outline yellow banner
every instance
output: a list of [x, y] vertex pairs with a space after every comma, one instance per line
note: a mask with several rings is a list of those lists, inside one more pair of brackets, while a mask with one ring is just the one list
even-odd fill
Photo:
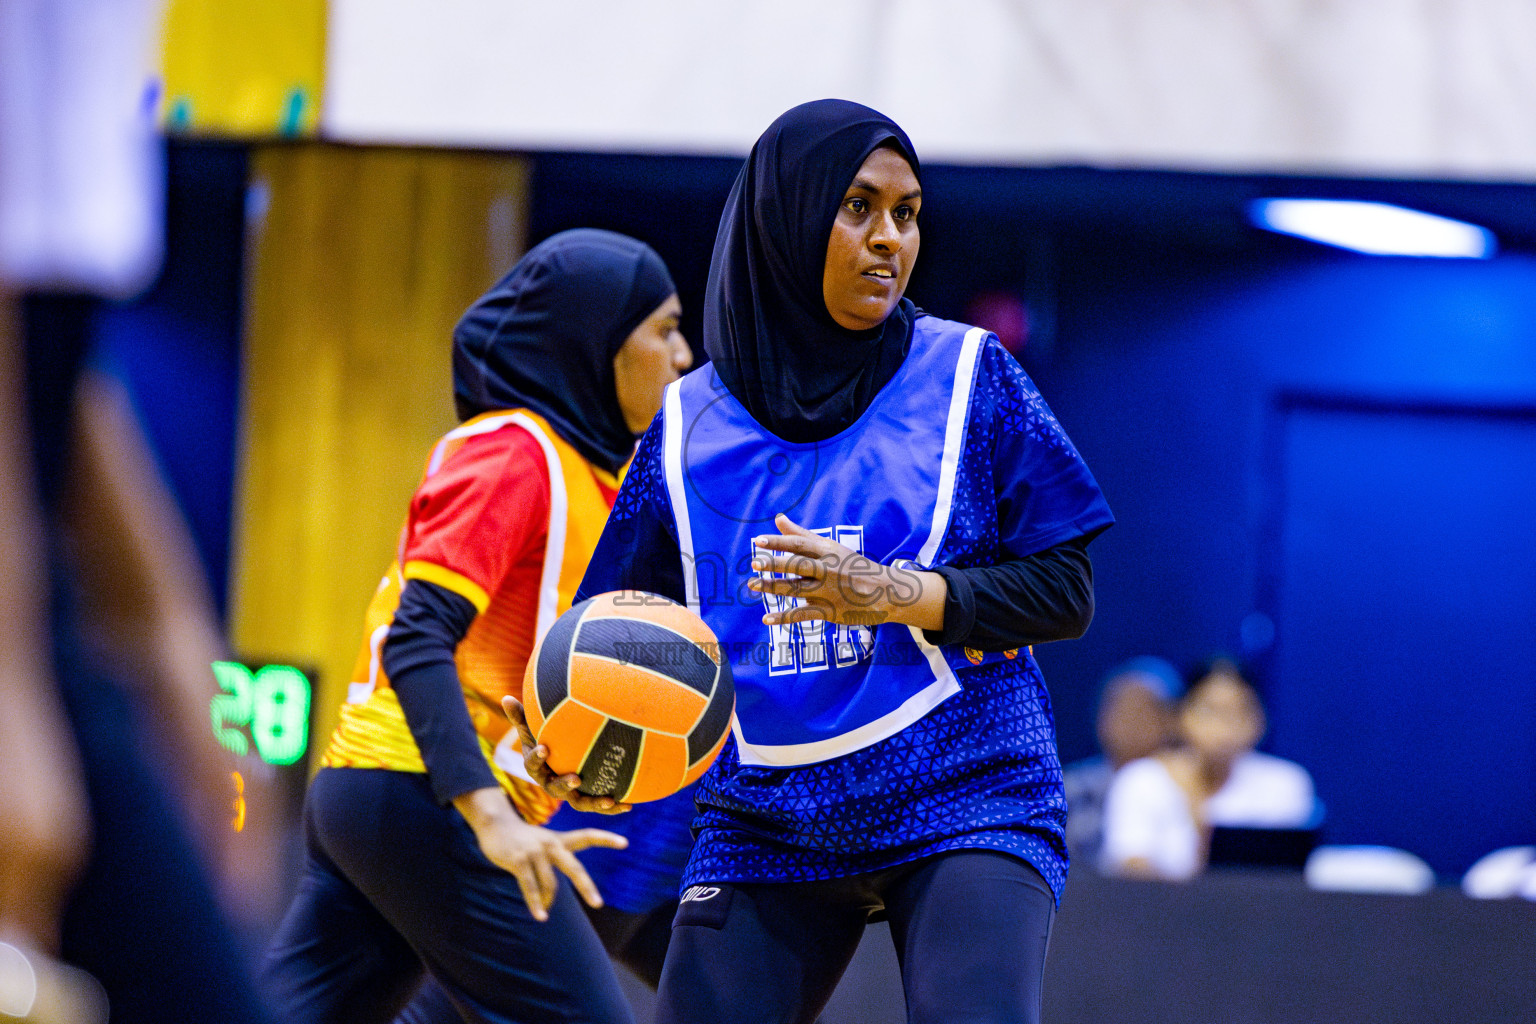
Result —
[[168, 0], [162, 62], [164, 81], [160, 112], [162, 124], [171, 132], [240, 138], [302, 137], [317, 134], [324, 77], [327, 0], [264, 0], [258, 3], [231, 3], [226, 0]]
[[240, 463], [231, 587], [231, 637], [236, 650], [256, 656], [274, 655], [319, 668], [313, 749], [325, 750], [352, 673], [369, 600], [395, 553], [398, 533], [431, 447], [456, 421], [452, 398], [451, 338], [454, 325], [470, 303], [513, 266], [524, 247], [528, 164], [508, 155], [344, 147], [311, 143], [256, 147], [250, 164], [255, 207], [247, 295]]

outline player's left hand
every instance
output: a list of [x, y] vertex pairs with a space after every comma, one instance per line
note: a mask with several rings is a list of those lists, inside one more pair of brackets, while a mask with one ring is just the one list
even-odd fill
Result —
[[780, 534], [754, 537], [753, 569], [759, 571], [789, 574], [778, 578], [755, 576], [747, 582], [754, 591], [798, 598], [800, 603], [790, 609], [765, 613], [762, 621], [769, 626], [811, 620], [821, 620], [850, 625], [872, 625], [890, 621], [936, 630], [943, 627], [943, 603], [948, 590], [944, 579], [936, 573], [879, 563], [841, 544], [807, 530], [781, 513], [774, 519]]
[[617, 802], [610, 796], [593, 796], [580, 792], [581, 778], [576, 774], [557, 775], [547, 764], [549, 748], [537, 742], [528, 724], [523, 706], [516, 698], [509, 695], [502, 698], [503, 711], [518, 733], [526, 771], [549, 795], [567, 802], [578, 811], [617, 815], [631, 809], [631, 804]]
[[593, 908], [604, 906], [597, 887], [574, 853], [592, 847], [623, 849], [629, 844], [625, 837], [597, 829], [581, 829], [561, 833], [522, 821], [499, 785], [466, 792], [452, 802], [474, 832], [484, 857], [514, 876], [532, 917], [545, 922], [558, 890], [557, 871], [566, 874], [582, 899]]

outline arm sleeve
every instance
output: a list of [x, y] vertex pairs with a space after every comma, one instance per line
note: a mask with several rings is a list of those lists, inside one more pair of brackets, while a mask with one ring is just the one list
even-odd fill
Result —
[[1089, 537], [1078, 537], [1028, 557], [1008, 559], [994, 566], [961, 569], [945, 566], [937, 569], [948, 585], [942, 632], [925, 631], [925, 639], [937, 645], [958, 643], [981, 651], [1002, 651], [1038, 643], [1081, 637], [1094, 616], [1092, 568], [1086, 549]]
[[978, 370], [978, 401], [972, 415], [989, 420], [999, 533], [999, 557], [994, 565], [968, 568], [937, 567], [948, 583], [944, 631], [924, 633], [930, 643], [961, 644], [985, 651], [1001, 651], [1025, 645], [1081, 636], [1093, 617], [1092, 567], [1085, 547], [1114, 521], [1096, 481], [1029, 377], [993, 337], [988, 339]]
[[683, 604], [686, 600], [682, 559], [662, 464], [663, 416], [657, 416], [641, 440], [577, 594], [577, 602], [613, 590], [644, 590]]
[[483, 756], [465, 701], [453, 654], [479, 612], [484, 611], [510, 568], [545, 541], [549, 510], [549, 472], [537, 442], [523, 429], [507, 427], [469, 439], [428, 476], [413, 498], [400, 558], [406, 583], [382, 651], [382, 661], [422, 757], [436, 798], [443, 804], [468, 791], [498, 784]]
[[440, 586], [419, 579], [408, 581], [382, 650], [382, 663], [398, 698], [407, 723], [421, 753], [435, 797], [444, 805], [465, 792], [498, 785], [482, 754], [464, 697], [454, 659], [454, 651], [476, 616], [475, 606], [467, 599]]

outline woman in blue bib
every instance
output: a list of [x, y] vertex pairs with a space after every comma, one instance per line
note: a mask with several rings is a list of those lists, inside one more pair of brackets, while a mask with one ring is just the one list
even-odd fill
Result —
[[649, 590], [697, 609], [726, 647], [738, 691], [732, 738], [696, 790], [695, 836], [657, 1000], [659, 1022], [811, 1022], [832, 992], [872, 914], [890, 919], [911, 1021], [1037, 1021], [1046, 942], [1067, 868], [1061, 776], [1049, 697], [1028, 645], [1081, 636], [1093, 614], [1087, 543], [1114, 520], [1090, 472], [1025, 373], [988, 331], [925, 315], [903, 296], [919, 247], [920, 166], [907, 135], [884, 115], [849, 101], [821, 100], [786, 111], [756, 143], [725, 205], [705, 295], [704, 346], [712, 361], [668, 388], [663, 410], [643, 438], [577, 598], [617, 589]]

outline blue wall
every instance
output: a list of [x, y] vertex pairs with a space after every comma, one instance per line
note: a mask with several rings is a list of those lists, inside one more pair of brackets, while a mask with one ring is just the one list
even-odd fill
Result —
[[1513, 254], [1488, 262], [1383, 259], [1263, 244], [1227, 252], [1138, 243], [1111, 246], [1095, 239], [1060, 260], [1058, 331], [1053, 356], [1034, 373], [1104, 486], [1121, 522], [1094, 545], [1100, 608], [1088, 640], [1041, 651], [1055, 693], [1065, 758], [1090, 751], [1091, 681], [1123, 656], [1154, 651], [1188, 663], [1217, 648], [1253, 658], [1272, 715], [1271, 749], [1307, 765], [1330, 809], [1329, 840], [1403, 845], [1452, 875], [1495, 846], [1536, 840], [1536, 551], [1527, 510], [1536, 494], [1536, 258]]

